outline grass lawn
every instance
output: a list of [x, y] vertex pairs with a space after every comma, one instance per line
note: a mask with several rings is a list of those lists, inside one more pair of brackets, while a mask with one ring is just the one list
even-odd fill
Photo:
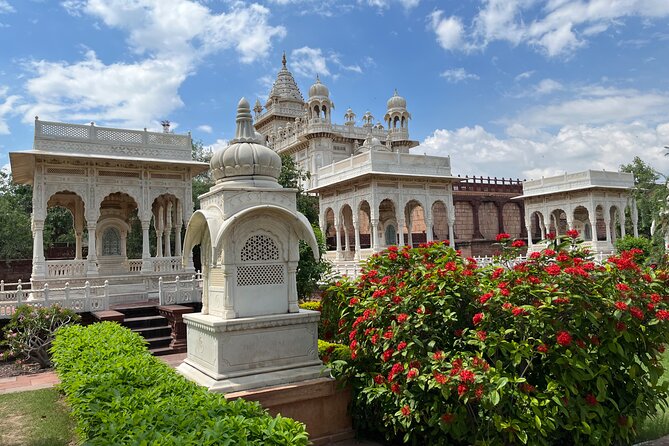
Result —
[[55, 389], [50, 388], [32, 391], [6, 394], [0, 395], [0, 418], [4, 424], [0, 430], [0, 445], [7, 446], [49, 446], [76, 445], [76, 439], [73, 421], [69, 415], [69, 409]]

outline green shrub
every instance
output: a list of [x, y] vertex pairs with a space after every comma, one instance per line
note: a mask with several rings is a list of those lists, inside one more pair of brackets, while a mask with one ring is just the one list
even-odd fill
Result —
[[136, 444], [183, 445], [307, 445], [308, 438], [303, 425], [289, 418], [271, 417], [256, 403], [242, 400], [228, 401], [221, 394], [214, 394], [182, 377], [160, 360], [152, 356], [146, 348], [143, 338], [114, 323], [105, 322], [86, 327], [72, 326], [59, 330], [52, 348], [53, 360], [65, 394], [77, 424], [77, 429], [84, 443], [88, 445]]
[[305, 301], [307, 302], [303, 302], [299, 303], [299, 307], [302, 309], [314, 311], [321, 311], [321, 302], [319, 301]]
[[4, 339], [3, 343], [7, 348], [7, 354], [16, 358], [35, 361], [43, 368], [50, 367], [51, 363], [49, 352], [56, 329], [66, 324], [77, 323], [81, 317], [71, 310], [55, 305], [47, 307], [35, 307], [28, 305], [22, 305], [17, 308], [9, 322], [4, 328]]
[[336, 343], [327, 342], [319, 339], [318, 342], [318, 350], [320, 359], [325, 363], [329, 363], [333, 361], [347, 361], [351, 359], [350, 350], [348, 346]]
[[[476, 444], [496, 445], [523, 444], [540, 445], [607, 444], [632, 441], [637, 423], [655, 410], [656, 404], [666, 404], [667, 386], [657, 382], [663, 370], [658, 358], [669, 338], [668, 272], [643, 269], [634, 262], [635, 251], [612, 257], [601, 267], [591, 262], [575, 242], [577, 233], [570, 232], [574, 239], [556, 240], [552, 248], [530, 255], [526, 262], [507, 267], [493, 266], [479, 269], [473, 259], [463, 259], [457, 252], [440, 243], [427, 244], [415, 249], [393, 247], [367, 261], [358, 282], [342, 281], [328, 291], [333, 301], [343, 305], [341, 328], [350, 345], [352, 361], [333, 364], [338, 375], [347, 379], [354, 391], [353, 416], [358, 428], [383, 433], [390, 439], [431, 445]], [[522, 242], [516, 241], [513, 249], [520, 249]]]
[[639, 263], [644, 263], [650, 256], [653, 249], [653, 244], [651, 240], [645, 237], [636, 237], [629, 235], [625, 235], [627, 236], [617, 239], [614, 243], [617, 254], [625, 251], [629, 251], [633, 249], [637, 249], [642, 251], [641, 253], [637, 253], [635, 260]]

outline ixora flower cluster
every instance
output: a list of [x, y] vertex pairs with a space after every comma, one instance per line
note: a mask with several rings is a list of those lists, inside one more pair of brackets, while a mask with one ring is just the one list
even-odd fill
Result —
[[342, 279], [324, 296], [324, 308], [338, 306], [341, 316], [337, 338], [350, 346], [352, 361], [335, 363], [335, 370], [352, 385], [354, 392], [354, 416], [359, 428], [382, 432], [393, 439], [418, 444], [551, 444], [605, 444], [632, 439], [639, 420], [654, 412], [657, 403], [668, 397], [665, 387], [657, 382], [663, 371], [659, 358], [669, 337], [669, 273], [643, 268], [634, 261], [639, 252], [629, 251], [609, 258], [604, 264], [595, 264], [580, 246], [577, 232], [571, 230], [569, 236], [550, 239], [546, 250], [531, 254], [524, 262], [511, 261], [523, 245], [502, 233], [498, 239], [504, 249], [498, 265], [480, 268], [473, 258], [462, 258], [459, 252], [439, 242], [422, 245], [418, 248], [392, 247], [368, 260], [358, 281]]

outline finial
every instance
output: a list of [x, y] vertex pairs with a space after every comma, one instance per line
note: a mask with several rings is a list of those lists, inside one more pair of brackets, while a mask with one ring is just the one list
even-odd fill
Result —
[[396, 88], [394, 90], [394, 96], [398, 96], [398, 92]]
[[252, 116], [249, 102], [243, 97], [242, 97], [238, 104], [236, 120], [236, 128], [235, 137], [230, 143], [241, 142], [251, 142], [255, 141], [256, 137], [252, 124]]
[[316, 83], [320, 83], [319, 73], [318, 75], [317, 73], [316, 79]]
[[286, 67], [286, 62], [287, 64], [286, 58], [286, 54], [284, 50], [282, 58], [282, 65], [285, 70]]

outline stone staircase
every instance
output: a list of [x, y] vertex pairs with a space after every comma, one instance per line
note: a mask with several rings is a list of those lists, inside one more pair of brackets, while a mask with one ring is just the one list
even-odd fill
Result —
[[[182, 352], [185, 347], [183, 343], [180, 349], [173, 344], [172, 329], [169, 319], [160, 314], [158, 302], [153, 301], [142, 301], [138, 302], [126, 303], [114, 305], [108, 310], [93, 313], [94, 320], [103, 321], [115, 321], [144, 337], [148, 344], [149, 351], [156, 356]], [[169, 306], [161, 308], [179, 309], [183, 312], [192, 312], [183, 306]], [[199, 305], [195, 304], [191, 306], [198, 312]], [[182, 335], [185, 333], [182, 326]]]

